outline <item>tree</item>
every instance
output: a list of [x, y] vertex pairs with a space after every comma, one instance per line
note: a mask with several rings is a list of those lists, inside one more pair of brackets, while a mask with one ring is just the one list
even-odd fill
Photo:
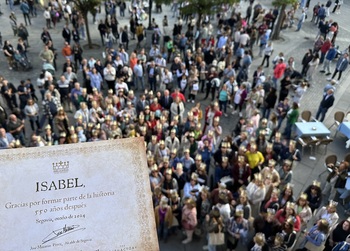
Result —
[[92, 43], [90, 34], [89, 29], [88, 15], [89, 11], [91, 14], [96, 14], [97, 10], [96, 8], [101, 5], [102, 0], [72, 0], [74, 3], [77, 9], [82, 15], [85, 21], [86, 31], [88, 42], [88, 46], [90, 49], [93, 48], [93, 44]]
[[290, 5], [294, 5], [298, 3], [298, 0], [274, 0], [272, 4], [275, 6], [280, 7], [279, 13], [276, 25], [273, 27], [275, 27], [272, 35], [272, 40], [274, 40], [279, 39], [281, 27], [283, 23], [283, 21], [285, 17], [285, 11], [287, 6]]
[[201, 23], [203, 16], [208, 15], [210, 15], [223, 12], [221, 11], [221, 5], [230, 5], [230, 6], [236, 3], [240, 2], [240, 0], [217, 0], [213, 2], [212, 0], [180, 0], [180, 4], [186, 1], [188, 4], [181, 8], [181, 13], [185, 15], [197, 14], [198, 16], [197, 23], [197, 27], [199, 27]]

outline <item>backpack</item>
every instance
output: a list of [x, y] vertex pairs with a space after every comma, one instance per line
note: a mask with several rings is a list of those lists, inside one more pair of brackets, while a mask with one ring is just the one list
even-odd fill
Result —
[[332, 2], [331, 0], [328, 0], [326, 4], [326, 7], [329, 8], [331, 6]]
[[141, 26], [137, 26], [136, 31], [136, 35], [138, 36], [142, 34], [143, 34], [143, 26], [139, 25]]

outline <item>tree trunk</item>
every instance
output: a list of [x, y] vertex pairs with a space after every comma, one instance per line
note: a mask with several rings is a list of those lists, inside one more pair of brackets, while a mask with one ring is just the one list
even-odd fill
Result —
[[151, 26], [152, 18], [152, 13], [153, 1], [151, 0], [149, 0], [149, 9], [148, 13], [149, 11], [148, 16], [149, 20], [148, 27], [149, 30], [154, 30], [151, 28], [152, 24]]
[[199, 13], [198, 12], [198, 17], [196, 25], [198, 30], [199, 29], [201, 28], [202, 17], [203, 15]]
[[89, 48], [92, 49], [92, 43], [90, 34], [89, 29], [88, 14], [89, 13], [83, 13], [83, 14], [85, 21], [86, 32], [88, 43]]
[[279, 38], [281, 27], [284, 24], [282, 23], [285, 15], [286, 5], [287, 4], [283, 4], [281, 7], [280, 11], [278, 16], [277, 23], [274, 27], [274, 31], [271, 39], [274, 40], [280, 39]]

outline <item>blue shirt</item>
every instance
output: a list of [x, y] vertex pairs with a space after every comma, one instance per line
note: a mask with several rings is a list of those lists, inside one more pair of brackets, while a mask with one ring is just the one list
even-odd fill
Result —
[[228, 99], [228, 95], [227, 91], [223, 90], [221, 90], [219, 94], [219, 101], [227, 101]]

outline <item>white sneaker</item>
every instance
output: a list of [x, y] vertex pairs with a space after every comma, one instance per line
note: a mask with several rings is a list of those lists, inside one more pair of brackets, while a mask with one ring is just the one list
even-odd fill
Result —
[[330, 81], [333, 79], [330, 77], [325, 80]]
[[242, 117], [243, 116], [241, 112], [239, 113], [239, 117]]
[[193, 240], [186, 238], [188, 239], [183, 240], [182, 243], [185, 244], [189, 243]]
[[230, 114], [234, 115], [238, 112], [236, 111], [234, 111]]
[[233, 104], [232, 106], [230, 103], [229, 108], [233, 109]]
[[190, 102], [195, 103], [195, 101], [193, 100]]
[[338, 85], [339, 83], [338, 79], [335, 83]]
[[190, 99], [186, 101], [188, 102], [188, 103], [192, 101]]
[[225, 112], [224, 115], [225, 117], [229, 117], [228, 116]]

